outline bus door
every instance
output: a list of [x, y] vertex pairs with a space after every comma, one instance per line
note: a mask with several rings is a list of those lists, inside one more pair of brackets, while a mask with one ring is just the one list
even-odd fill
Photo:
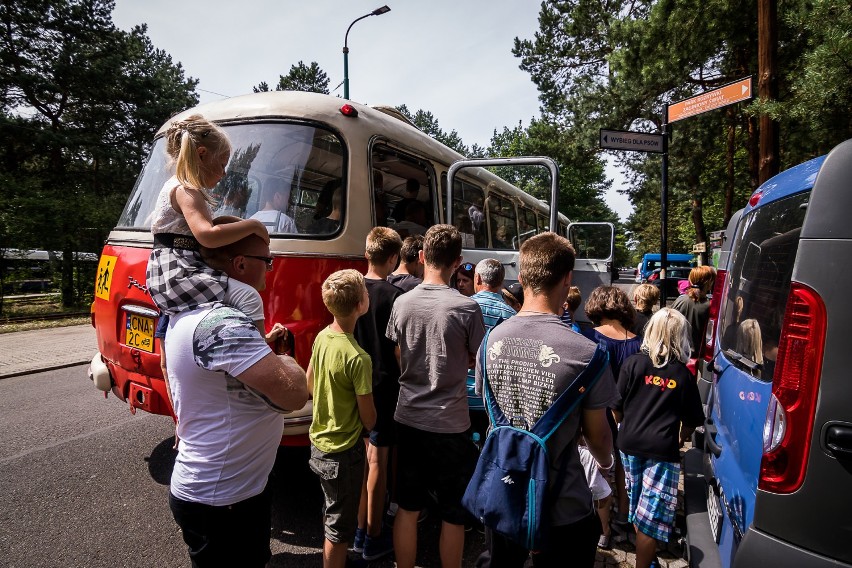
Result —
[[[611, 285], [613, 281], [614, 235], [614, 227], [612, 223], [604, 222], [579, 222], [569, 224], [567, 230], [567, 236], [574, 247], [576, 255], [572, 281], [581, 291], [583, 299], [587, 299], [592, 290], [603, 285]], [[589, 322], [582, 302], [575, 315], [575, 319], [579, 322]]]
[[[558, 192], [558, 167], [552, 159], [544, 157], [512, 157], [506, 158], [472, 159], [455, 161], [449, 168], [442, 189], [442, 195], [446, 222], [460, 227], [458, 220], [472, 220], [472, 232], [463, 245], [464, 260], [475, 263], [485, 258], [496, 258], [505, 266], [505, 285], [518, 281], [518, 251], [522, 242], [546, 227], [537, 227], [536, 213], [523, 207], [517, 208], [510, 197], [498, 191], [486, 191], [458, 176], [461, 169], [508, 166], [540, 166], [549, 169], [551, 184], [550, 217], [547, 227], [557, 227], [558, 211], [556, 207]], [[464, 236], [467, 229], [460, 229]]]

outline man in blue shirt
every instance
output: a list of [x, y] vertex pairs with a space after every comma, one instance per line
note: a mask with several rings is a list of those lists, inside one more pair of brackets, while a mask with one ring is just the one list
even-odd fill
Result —
[[[480, 305], [486, 330], [490, 330], [498, 324], [516, 314], [515, 310], [505, 303], [501, 292], [505, 275], [505, 270], [501, 262], [492, 258], [481, 260], [476, 266], [473, 281], [475, 293], [470, 297]], [[489, 422], [482, 397], [474, 393], [474, 369], [468, 371], [467, 382], [468, 401], [471, 420], [471, 435], [478, 434], [479, 440], [484, 441]]]

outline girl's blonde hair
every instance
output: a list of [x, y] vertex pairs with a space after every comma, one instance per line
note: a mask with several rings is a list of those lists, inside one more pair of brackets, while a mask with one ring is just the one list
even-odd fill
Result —
[[172, 122], [166, 133], [166, 151], [175, 164], [176, 177], [183, 186], [201, 191], [207, 201], [213, 203], [213, 199], [208, 190], [203, 183], [204, 162], [199, 157], [198, 150], [201, 146], [207, 149], [211, 158], [211, 163], [217, 158], [231, 151], [231, 145], [224, 131], [198, 113], [181, 120]]
[[364, 276], [355, 269], [344, 269], [333, 273], [325, 280], [322, 286], [322, 298], [326, 307], [334, 317], [346, 317], [352, 314], [362, 300], [366, 289]]
[[685, 364], [689, 359], [691, 353], [690, 338], [691, 331], [690, 326], [685, 317], [679, 312], [671, 308], [661, 308], [651, 317], [645, 329], [645, 333], [641, 348], [651, 359], [653, 366], [659, 368], [664, 366], [674, 359], [678, 360]]
[[647, 283], [643, 283], [636, 287], [633, 293], [633, 299], [637, 309], [642, 312], [651, 311], [655, 305], [659, 302], [660, 294], [659, 289], [652, 285]]
[[695, 302], [704, 301], [711, 290], [715, 278], [716, 270], [711, 266], [707, 265], [704, 265], [693, 268], [690, 272], [688, 278], [690, 285], [687, 295]]

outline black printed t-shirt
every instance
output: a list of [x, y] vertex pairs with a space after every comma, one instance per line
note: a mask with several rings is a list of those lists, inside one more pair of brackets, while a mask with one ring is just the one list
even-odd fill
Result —
[[619, 449], [625, 453], [635, 456], [671, 462], [679, 462], [679, 430], [681, 421], [688, 427], [696, 427], [703, 422], [703, 412], [695, 379], [683, 363], [679, 361], [671, 361], [663, 367], [655, 369], [648, 354], [637, 353], [626, 360], [620, 370], [617, 386], [621, 401], [616, 409], [622, 411], [624, 416], [619, 431]]

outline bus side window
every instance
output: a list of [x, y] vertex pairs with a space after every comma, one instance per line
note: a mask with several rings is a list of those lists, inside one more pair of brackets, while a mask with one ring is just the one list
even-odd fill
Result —
[[487, 212], [490, 228], [490, 235], [493, 248], [518, 250], [519, 246], [517, 236], [518, 234], [516, 213], [514, 205], [508, 199], [502, 198], [494, 194], [490, 194], [487, 199]]
[[526, 207], [520, 206], [519, 209], [519, 217], [518, 219], [520, 227], [519, 238], [519, 244], [522, 244], [524, 241], [538, 233], [538, 229], [536, 215], [535, 211]]
[[[484, 190], [466, 181], [456, 178], [454, 182], [453, 197], [453, 214], [452, 223], [462, 234], [464, 248], [487, 248], [487, 226], [485, 221], [484, 204]], [[442, 202], [446, 204], [446, 172], [441, 177], [442, 185]]]
[[381, 222], [380, 209], [384, 209], [384, 222], [404, 237], [417, 234], [423, 235], [435, 222], [435, 209], [433, 201], [433, 177], [431, 167], [425, 162], [388, 146], [376, 145], [372, 151], [372, 167], [380, 172], [382, 185], [380, 193], [377, 189], [374, 194], [377, 224]]

